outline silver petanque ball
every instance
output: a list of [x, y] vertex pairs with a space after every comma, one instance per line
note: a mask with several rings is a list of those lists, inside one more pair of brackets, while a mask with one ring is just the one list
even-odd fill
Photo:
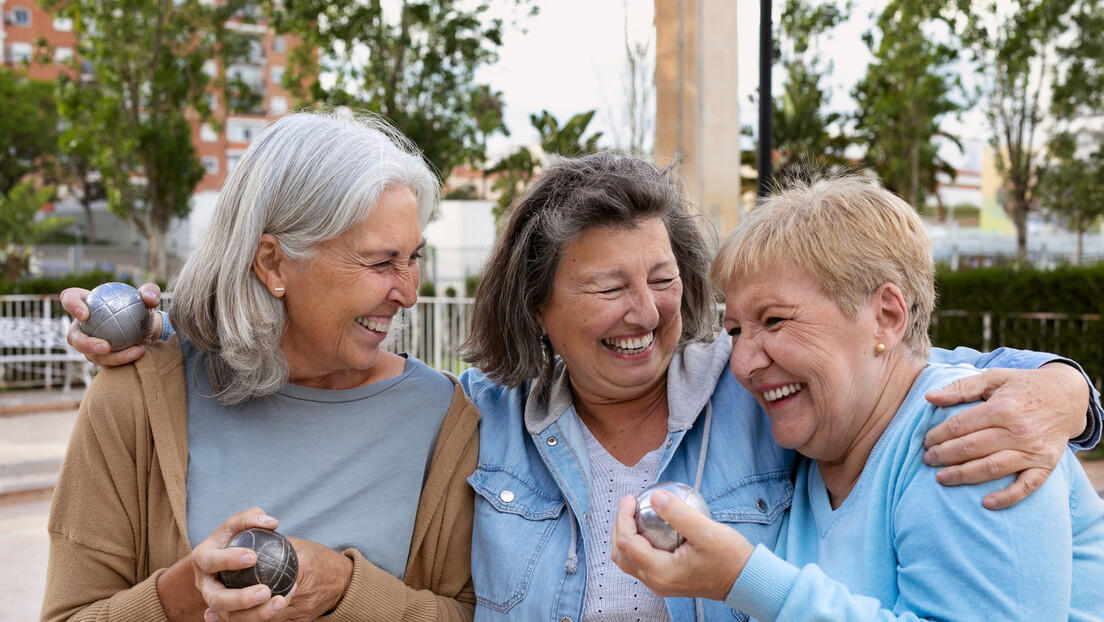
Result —
[[89, 310], [89, 318], [80, 325], [81, 331], [90, 336], [106, 340], [110, 345], [112, 351], [118, 351], [137, 344], [141, 341], [149, 327], [150, 321], [150, 312], [137, 289], [125, 283], [110, 282], [102, 284], [91, 290], [85, 302]]
[[273, 595], [285, 595], [290, 592], [296, 581], [298, 570], [298, 560], [294, 547], [287, 538], [275, 531], [258, 528], [251, 528], [236, 534], [226, 547], [242, 547], [254, 550], [258, 558], [253, 566], [237, 570], [223, 570], [218, 573], [219, 580], [228, 588], [239, 589], [258, 584], [268, 585]]
[[678, 548], [684, 542], [684, 538], [673, 527], [658, 516], [651, 505], [651, 497], [654, 492], [661, 490], [673, 495], [708, 517], [711, 515], [709, 508], [702, 496], [690, 486], [679, 482], [670, 481], [658, 483], [644, 490], [637, 498], [636, 524], [639, 532], [649, 541], [654, 548], [671, 552]]

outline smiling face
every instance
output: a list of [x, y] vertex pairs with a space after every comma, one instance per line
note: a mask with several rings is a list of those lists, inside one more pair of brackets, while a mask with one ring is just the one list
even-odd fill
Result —
[[765, 269], [730, 279], [726, 288], [725, 330], [732, 336], [731, 370], [739, 382], [754, 395], [770, 416], [774, 438], [781, 445], [822, 461], [843, 459], [862, 431], [878, 399], [879, 362], [873, 351], [878, 327], [870, 304], [860, 310], [857, 319], [848, 318], [807, 272], [790, 267], [783, 269]]
[[321, 244], [312, 260], [297, 264], [284, 259], [289, 268], [280, 272], [286, 289], [287, 326], [282, 342], [293, 382], [332, 388], [357, 386], [371, 380], [381, 353], [380, 344], [384, 341], [396, 311], [415, 304], [420, 272], [418, 260], [423, 246], [415, 197], [410, 188], [398, 187], [383, 194], [367, 218], [341, 235]]
[[588, 230], [564, 250], [547, 303], [537, 318], [555, 349], [568, 367], [575, 397], [594, 403], [629, 400], [642, 396], [662, 382], [682, 332], [680, 311], [682, 286], [677, 265], [664, 224], [659, 218], [640, 221], [636, 228], [596, 227]]

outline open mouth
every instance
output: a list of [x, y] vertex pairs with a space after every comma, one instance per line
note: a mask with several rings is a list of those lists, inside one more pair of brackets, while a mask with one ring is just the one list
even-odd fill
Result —
[[633, 338], [610, 338], [602, 340], [603, 345], [615, 353], [627, 355], [638, 354], [646, 350], [654, 342], [654, 330], [645, 335]]
[[358, 317], [356, 322], [369, 330], [383, 333], [387, 333], [391, 324], [391, 320], [380, 320], [363, 317]]
[[803, 389], [804, 385], [800, 383], [793, 383], [775, 388], [763, 392], [764, 398], [769, 402], [774, 402], [784, 398], [788, 397], [797, 393]]

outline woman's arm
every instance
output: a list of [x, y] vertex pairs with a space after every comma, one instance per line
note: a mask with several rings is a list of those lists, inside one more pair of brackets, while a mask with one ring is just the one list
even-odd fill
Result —
[[1073, 449], [1091, 448], [1100, 438], [1102, 412], [1098, 394], [1074, 362], [1048, 354], [1004, 348], [985, 354], [964, 347], [952, 351], [933, 349], [932, 362], [965, 363], [989, 369], [985, 373], [960, 380], [939, 391], [929, 392], [927, 399], [940, 406], [984, 400], [933, 429], [925, 439], [929, 450], [924, 459], [932, 466], [948, 466], [940, 472], [939, 481], [946, 485], [979, 483], [1018, 473], [1017, 478], [1007, 487], [987, 496], [983, 502], [988, 509], [1001, 509], [1015, 504], [1040, 487], [1062, 457], [1070, 438], [1081, 440]]

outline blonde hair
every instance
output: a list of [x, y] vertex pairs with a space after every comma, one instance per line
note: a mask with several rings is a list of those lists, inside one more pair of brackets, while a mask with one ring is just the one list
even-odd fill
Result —
[[855, 319], [878, 287], [887, 282], [895, 283], [902, 291], [908, 312], [908, 326], [903, 339], [913, 357], [926, 359], [931, 347], [928, 329], [936, 298], [931, 242], [916, 211], [893, 193], [857, 176], [790, 181], [777, 193], [767, 198], [743, 220], [723, 244], [712, 266], [711, 277], [716, 286], [723, 289], [732, 279], [774, 266], [795, 266], [809, 272], [849, 319]]
[[174, 293], [171, 311], [173, 326], [201, 352], [218, 401], [229, 405], [276, 392], [287, 379], [288, 367], [279, 343], [286, 324], [285, 307], [254, 275], [252, 262], [262, 234], [272, 234], [292, 261], [310, 262], [320, 243], [336, 237], [366, 219], [383, 193], [394, 187], [408, 187], [415, 193], [421, 226], [425, 227], [438, 201], [439, 183], [413, 144], [378, 116], [341, 109], [292, 113], [271, 124], [249, 147], [224, 183], [204, 240], [191, 254], [170, 288]]

